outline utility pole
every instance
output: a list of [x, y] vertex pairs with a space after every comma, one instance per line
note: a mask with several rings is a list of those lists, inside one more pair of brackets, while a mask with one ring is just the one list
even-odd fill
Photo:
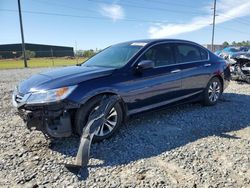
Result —
[[212, 42], [211, 46], [213, 53], [214, 51], [214, 39], [215, 25], [216, 10], [216, 0], [214, 0], [213, 15], [213, 23], [212, 38]]
[[27, 68], [27, 62], [25, 48], [24, 36], [23, 31], [22, 16], [21, 11], [21, 7], [20, 0], [18, 0], [18, 6], [19, 14], [20, 28], [21, 32], [22, 44], [22, 49], [24, 61], [24, 67]]
[[52, 64], [53, 62], [52, 66], [54, 66], [53, 51], [52, 47], [51, 49], [51, 52]]
[[77, 41], [75, 41], [75, 54], [77, 62], [78, 65], [79, 61], [79, 57], [77, 53], [78, 53], [77, 50]]

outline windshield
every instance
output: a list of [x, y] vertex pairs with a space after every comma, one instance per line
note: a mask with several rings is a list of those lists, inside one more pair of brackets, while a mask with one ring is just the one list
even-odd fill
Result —
[[86, 66], [94, 66], [107, 67], [111, 67], [118, 68], [124, 66], [129, 60], [131, 58], [144, 46], [147, 44], [145, 43], [122, 43], [124, 44], [119, 44], [109, 47], [105, 49], [88, 60], [84, 63], [81, 65]]

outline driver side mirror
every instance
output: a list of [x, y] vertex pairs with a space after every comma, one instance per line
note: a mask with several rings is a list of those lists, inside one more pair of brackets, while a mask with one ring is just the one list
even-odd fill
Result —
[[141, 71], [139, 70], [144, 70], [154, 68], [155, 64], [153, 61], [149, 60], [144, 60], [140, 62], [139, 62], [137, 66], [136, 65], [136, 70]]

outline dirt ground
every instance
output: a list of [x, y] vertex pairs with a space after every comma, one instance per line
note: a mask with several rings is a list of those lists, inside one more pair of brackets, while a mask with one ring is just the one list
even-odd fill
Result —
[[91, 149], [91, 156], [90, 165], [77, 176], [69, 172], [59, 163], [72, 161], [77, 151], [79, 138], [75, 136], [50, 142], [39, 132], [29, 132], [20, 118], [16, 115], [11, 103], [11, 96], [13, 89], [17, 83], [33, 74], [48, 69], [17, 69], [0, 71], [0, 146], [0, 187], [230, 187], [237, 188], [241, 187], [250, 188], [250, 85], [243, 83], [231, 82], [223, 95], [222, 100], [214, 107], [205, 107], [200, 104], [191, 104], [136, 116], [130, 119], [113, 138], [93, 145]]

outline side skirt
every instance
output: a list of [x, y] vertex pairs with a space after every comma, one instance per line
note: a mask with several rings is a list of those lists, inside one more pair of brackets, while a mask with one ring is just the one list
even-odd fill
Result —
[[165, 106], [182, 100], [199, 94], [203, 92], [203, 90], [202, 90], [186, 95], [176, 98], [166, 101], [162, 101], [162, 102], [146, 106], [138, 109], [133, 109], [135, 110], [128, 111], [128, 116], [132, 116], [131, 115], [140, 113], [145, 111], [149, 111], [149, 110]]

